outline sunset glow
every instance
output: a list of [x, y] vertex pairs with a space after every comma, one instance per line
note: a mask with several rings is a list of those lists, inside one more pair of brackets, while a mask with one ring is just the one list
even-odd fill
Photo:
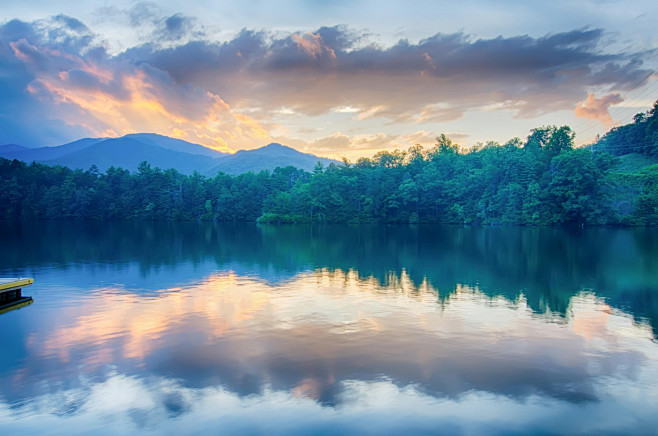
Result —
[[418, 2], [372, 7], [366, 1], [347, 6], [336, 2], [320, 6], [308, 1], [292, 0], [276, 5], [204, 8], [167, 1], [154, 4], [125, 1], [110, 6], [73, 1], [64, 6], [42, 1], [29, 3], [9, 1], [0, 14], [0, 88], [4, 90], [0, 110], [0, 142], [33, 146], [56, 145], [84, 137], [114, 137], [137, 132], [151, 132], [182, 139], [226, 152], [257, 148], [274, 141], [321, 156], [356, 159], [382, 150], [405, 149], [417, 143], [429, 147], [442, 132], [463, 146], [528, 136], [530, 129], [544, 125], [569, 125], [577, 132], [576, 144], [584, 144], [616, 125], [630, 122], [634, 114], [650, 107], [658, 91], [655, 22], [658, 12], [655, 2], [636, 0], [625, 5], [591, 0], [576, 6], [571, 2], [553, 2], [550, 7], [511, 1], [499, 5], [482, 0], [463, 5]]

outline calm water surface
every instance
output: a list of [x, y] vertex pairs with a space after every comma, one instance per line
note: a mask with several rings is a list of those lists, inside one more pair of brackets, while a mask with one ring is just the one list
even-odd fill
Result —
[[658, 434], [658, 229], [591, 229], [416, 227], [401, 226], [335, 227], [224, 225], [189, 223], [30, 223], [0, 222], [0, 276], [34, 276], [36, 284], [24, 291], [36, 301], [30, 306], [0, 315], [0, 428], [3, 434], [315, 434]]

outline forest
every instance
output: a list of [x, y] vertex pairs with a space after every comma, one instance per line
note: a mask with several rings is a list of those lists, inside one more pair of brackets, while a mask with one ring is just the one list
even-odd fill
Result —
[[432, 149], [416, 145], [404, 151], [380, 152], [371, 157], [324, 166], [319, 162], [311, 173], [291, 167], [232, 176], [220, 172], [210, 179], [197, 173], [187, 176], [173, 169], [158, 169], [144, 161], [135, 172], [113, 167], [102, 173], [94, 166], [86, 171], [0, 159], [0, 219], [164, 220], [255, 221], [262, 223], [436, 223], [502, 225], [658, 225], [658, 100], [649, 111], [636, 115], [632, 123], [613, 129], [595, 143], [585, 147], [574, 148], [574, 132], [567, 126], [546, 126], [533, 129], [525, 141], [515, 138], [502, 145], [492, 141], [463, 150], [444, 134], [438, 136]]

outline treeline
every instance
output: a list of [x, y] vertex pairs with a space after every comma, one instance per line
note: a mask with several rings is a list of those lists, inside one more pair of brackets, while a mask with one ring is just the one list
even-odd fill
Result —
[[85, 219], [108, 220], [197, 220], [220, 221], [254, 221], [261, 215], [264, 200], [274, 193], [292, 188], [297, 183], [310, 181], [310, 174], [292, 167], [278, 168], [272, 172], [248, 173], [236, 176], [231, 176], [221, 173], [210, 179], [199, 174], [183, 175], [174, 169], [162, 170], [143, 162], [135, 173], [113, 167], [101, 174], [94, 166], [86, 171], [33, 163], [28, 165], [16, 160], [0, 159], [0, 219]]
[[[549, 126], [533, 129], [525, 142], [516, 137], [503, 145], [491, 142], [463, 151], [444, 135], [438, 136], [436, 145], [428, 151], [416, 145], [406, 151], [380, 152], [372, 158], [362, 158], [352, 165], [345, 161], [343, 166], [317, 167], [310, 182], [296, 184], [292, 190], [268, 196], [259, 222], [388, 222], [514, 225], [658, 225], [658, 164], [649, 165], [658, 155], [658, 100], [650, 111], [635, 116], [633, 123], [612, 130], [596, 144], [583, 148], [574, 149], [574, 132], [568, 127]], [[639, 165], [628, 165], [634, 155], [646, 156]], [[621, 141], [634, 147], [619, 145]]]
[[417, 145], [405, 151], [379, 152], [372, 158], [361, 158], [355, 163], [332, 164], [325, 168], [319, 163], [312, 174], [292, 167], [233, 176], [220, 173], [211, 179], [197, 174], [186, 176], [173, 169], [161, 170], [143, 162], [135, 174], [115, 167], [102, 174], [94, 167], [85, 171], [0, 159], [0, 218], [7, 219], [180, 220], [286, 222], [409, 223], [441, 223], [507, 225], [658, 225], [658, 169], [644, 170], [642, 174], [621, 174], [613, 171], [619, 159], [594, 147], [574, 149], [574, 134], [569, 127], [546, 126], [532, 130], [526, 142], [516, 138], [503, 145], [491, 142], [463, 151], [444, 135], [439, 136], [434, 147], [427, 149]]
[[517, 224], [548, 225], [569, 223], [602, 225], [620, 222], [610, 200], [610, 184], [607, 176], [614, 163], [614, 158], [608, 154], [573, 148], [574, 133], [569, 128], [552, 126], [534, 129], [526, 142], [515, 139], [503, 145], [491, 143], [461, 153], [457, 145], [443, 135], [437, 138], [437, 144], [428, 151], [417, 145], [405, 151], [381, 152], [370, 158], [361, 158], [353, 165], [346, 164], [316, 171], [309, 182], [296, 184], [290, 191], [280, 192], [265, 199], [261, 221], [396, 222], [430, 222], [464, 224]]

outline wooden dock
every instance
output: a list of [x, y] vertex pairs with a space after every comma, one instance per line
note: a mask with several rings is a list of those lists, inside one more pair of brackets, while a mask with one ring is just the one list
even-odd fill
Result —
[[34, 281], [32, 278], [0, 278], [0, 314], [12, 310], [29, 305], [33, 302], [32, 297], [22, 295], [22, 288], [32, 285]]

